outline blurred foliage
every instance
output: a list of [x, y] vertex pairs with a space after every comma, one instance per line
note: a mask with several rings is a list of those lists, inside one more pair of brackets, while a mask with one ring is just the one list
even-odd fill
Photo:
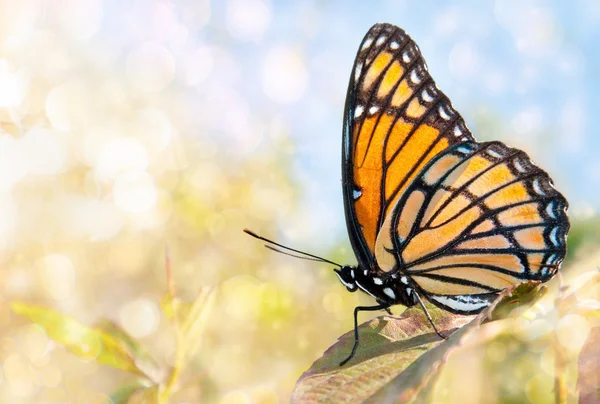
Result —
[[[108, 320], [100, 320], [98, 327], [88, 327], [65, 315], [52, 310], [19, 302], [10, 302], [10, 307], [13, 312], [26, 317], [43, 328], [48, 337], [63, 345], [76, 355], [86, 360], [93, 360], [102, 364], [137, 375], [138, 380], [133, 384], [118, 388], [110, 397], [116, 403], [167, 403], [171, 397], [190, 383], [198, 384], [198, 375], [192, 376], [192, 380], [181, 382], [180, 378], [189, 362], [193, 360], [203, 336], [206, 320], [215, 296], [214, 290], [203, 289], [194, 302], [188, 303], [182, 302], [176, 297], [169, 260], [167, 263], [167, 279], [170, 291], [163, 300], [163, 308], [167, 317], [171, 319], [175, 333], [176, 359], [173, 367], [169, 369], [161, 369], [145, 348], [118, 325]], [[209, 395], [205, 392], [201, 395], [205, 400]]]

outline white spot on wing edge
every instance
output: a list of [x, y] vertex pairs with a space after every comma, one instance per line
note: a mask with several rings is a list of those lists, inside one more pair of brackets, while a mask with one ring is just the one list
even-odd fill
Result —
[[408, 51], [405, 51], [402, 55], [402, 59], [405, 64], [406, 64], [410, 63], [411, 59]]
[[453, 132], [455, 137], [460, 137], [463, 133], [459, 126], [457, 126], [459, 125], [455, 126]]
[[556, 219], [556, 216], [554, 210], [554, 202], [552, 201], [547, 205], [545, 210], [548, 216], [553, 219]]
[[418, 74], [416, 70], [412, 70], [410, 74], [410, 79], [413, 84], [420, 84], [421, 80], [418, 75]]
[[357, 118], [361, 116], [364, 111], [364, 107], [361, 105], [357, 105], [359, 106], [356, 106], [354, 114], [354, 118]]
[[504, 156], [503, 155], [492, 149], [488, 149], [487, 152], [487, 154], [491, 156], [496, 158], [500, 158]]
[[363, 63], [361, 62], [357, 64], [355, 69], [354, 78], [355, 81], [358, 81], [359, 78], [361, 73], [362, 73]]
[[422, 95], [423, 100], [427, 102], [430, 102], [434, 100], [434, 98], [429, 92], [427, 88], [423, 90]]
[[458, 296], [454, 297], [435, 295], [430, 295], [429, 298], [438, 302], [457, 311], [470, 312], [479, 310], [490, 305], [490, 302], [473, 298], [467, 298], [465, 295], [461, 300]]
[[364, 50], [371, 46], [372, 42], [373, 44], [373, 39], [371, 38], [367, 38], [363, 44], [363, 47], [362, 45], [361, 50]]
[[379, 111], [379, 107], [377, 106], [371, 106], [368, 111], [370, 115], [372, 115], [378, 112]]
[[387, 39], [387, 36], [382, 36], [377, 39], [376, 44], [378, 46], [382, 45]]
[[451, 117], [446, 109], [443, 105], [441, 105], [438, 110], [441, 117], [445, 120], [449, 120]]
[[550, 239], [553, 244], [553, 245], [558, 247], [560, 244], [560, 243], [557, 236], [558, 234], [558, 227], [554, 227], [551, 232], [549, 236]]
[[407, 285], [408, 284], [408, 280], [406, 276], [402, 276], [400, 280], [402, 283]]
[[397, 50], [399, 47], [399, 43], [396, 41], [392, 41], [390, 44], [390, 48], [393, 50]]
[[392, 299], [395, 299], [396, 297], [394, 292], [391, 288], [387, 287], [383, 289], [383, 291], [386, 295]]
[[514, 160], [514, 165], [518, 172], [525, 173], [526, 171], [525, 167], [523, 167], [523, 166], [519, 160]]
[[535, 178], [533, 182], [533, 188], [536, 193], [543, 196], [546, 195], [540, 185], [539, 178]]
[[356, 200], [362, 196], [362, 191], [360, 190], [355, 190], [357, 189], [353, 190], [353, 199]]
[[374, 277], [373, 279], [373, 283], [377, 285], [381, 285], [383, 284], [383, 280], [380, 278]]

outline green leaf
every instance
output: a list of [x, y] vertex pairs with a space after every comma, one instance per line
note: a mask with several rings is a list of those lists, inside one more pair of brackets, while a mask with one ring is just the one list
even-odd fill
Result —
[[[420, 308], [415, 307], [407, 310], [398, 317], [381, 316], [359, 326], [360, 344], [355, 357], [344, 368], [338, 365], [349, 353], [354, 341], [353, 331], [344, 335], [315, 362], [310, 369], [301, 376], [292, 394], [293, 402], [328, 400], [332, 402], [351, 400], [355, 402], [366, 400], [403, 372], [422, 355], [443, 342], [434, 331]], [[473, 319], [473, 316], [460, 316], [429, 306], [428, 310], [432, 316], [439, 330], [446, 335], [451, 333], [455, 328], [463, 326]], [[409, 374], [404, 388], [408, 391], [413, 391], [421, 385], [422, 379], [416, 379]]]
[[146, 390], [151, 386], [148, 386], [143, 383], [139, 383], [129, 384], [122, 387], [113, 392], [110, 396], [111, 402], [114, 404], [127, 404], [132, 396], [139, 391]]
[[83, 358], [96, 361], [109, 366], [142, 376], [147, 377], [143, 371], [138, 368], [132, 355], [116, 338], [99, 329], [94, 329], [84, 325], [72, 318], [53, 310], [21, 302], [11, 302], [10, 306], [13, 312], [24, 316], [43, 327], [50, 338], [63, 345], [76, 355]]
[[185, 359], [188, 360], [195, 355], [202, 341], [202, 336], [206, 322], [213, 306], [216, 294], [214, 289], [210, 288], [203, 288], [200, 293], [191, 306], [184, 321], [181, 326], [182, 341], [183, 345]]
[[352, 331], [344, 335], [317, 360], [299, 379], [292, 394], [292, 402], [318, 401], [339, 402], [345, 401], [360, 402], [408, 402], [418, 397], [423, 400], [431, 391], [450, 353], [462, 346], [466, 337], [493, 313], [496, 318], [513, 313], [516, 308], [536, 300], [535, 295], [539, 290], [537, 283], [520, 286], [503, 292], [493, 304], [477, 316], [459, 316], [428, 305], [428, 309], [437, 328], [444, 334], [449, 336], [447, 340], [441, 340], [434, 331], [419, 306], [411, 308], [398, 317], [381, 316], [359, 326], [360, 343], [356, 356], [342, 368], [338, 363], [347, 356], [351, 349], [354, 339]]
[[518, 316], [524, 311], [528, 309], [534, 304], [547, 294], [548, 288], [540, 283], [539, 281], [529, 281], [520, 284], [511, 289], [505, 290], [500, 296], [495, 307], [490, 316], [490, 319], [498, 319]]
[[158, 403], [158, 393], [159, 391], [158, 386], [154, 386], [147, 388], [138, 390], [131, 395], [126, 404], [151, 404]]
[[161, 382], [164, 377], [164, 373], [159, 365], [144, 347], [117, 324], [112, 321], [107, 319], [104, 319], [95, 324], [94, 329], [102, 331], [109, 335], [124, 348], [130, 353], [134, 360], [137, 367], [145, 373], [150, 379], [156, 383]]

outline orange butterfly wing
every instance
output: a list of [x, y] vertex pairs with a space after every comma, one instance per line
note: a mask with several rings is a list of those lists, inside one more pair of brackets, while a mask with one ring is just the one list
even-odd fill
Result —
[[[402, 29], [389, 24], [377, 24], [370, 29], [363, 40], [357, 54], [350, 80], [345, 109], [342, 158], [343, 191], [347, 226], [352, 245], [360, 265], [364, 268], [375, 267], [376, 241], [385, 220], [395, 203], [422, 168], [435, 156], [452, 145], [473, 139], [462, 118], [453, 108], [448, 98], [438, 89], [430, 75], [417, 45]], [[385, 270], [391, 270], [395, 260], [391, 259], [376, 263]], [[391, 240], [386, 239], [377, 244], [390, 247]]]
[[394, 255], [403, 274], [408, 275], [430, 301], [448, 310], [463, 313], [475, 312], [488, 305], [498, 291], [527, 280], [547, 281], [555, 275], [566, 253], [566, 238], [569, 228], [566, 199], [555, 189], [547, 173], [533, 164], [523, 151], [509, 148], [500, 142], [469, 142], [452, 147], [440, 154], [425, 167], [413, 181], [386, 220], [386, 225], [396, 236], [392, 238]]

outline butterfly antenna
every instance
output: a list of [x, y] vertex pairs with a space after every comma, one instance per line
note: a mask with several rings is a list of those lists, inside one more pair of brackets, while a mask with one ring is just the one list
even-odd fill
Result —
[[[268, 248], [273, 251], [286, 255], [301, 259], [327, 263], [337, 266], [341, 268], [342, 265], [315, 255], [291, 248], [278, 243], [263, 237], [259, 235], [248, 229], [242, 229], [245, 233], [255, 238], [266, 242], [273, 245], [264, 245]], [[284, 250], [282, 250], [272, 246], [276, 246]], [[289, 252], [290, 251], [297, 254], [293, 254]], [[288, 251], [282, 251], [287, 249]]]

